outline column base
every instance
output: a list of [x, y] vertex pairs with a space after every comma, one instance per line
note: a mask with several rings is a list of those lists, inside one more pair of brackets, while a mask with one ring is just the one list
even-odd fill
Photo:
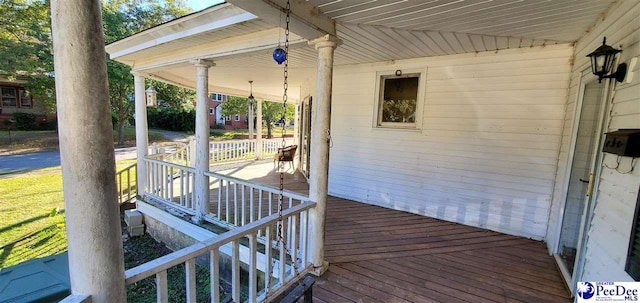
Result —
[[202, 217], [196, 215], [191, 217], [191, 221], [195, 224], [200, 225], [204, 221]]
[[323, 261], [322, 265], [318, 267], [314, 267], [314, 268], [310, 273], [316, 276], [321, 276], [328, 270], [329, 266], [329, 262], [325, 261]]

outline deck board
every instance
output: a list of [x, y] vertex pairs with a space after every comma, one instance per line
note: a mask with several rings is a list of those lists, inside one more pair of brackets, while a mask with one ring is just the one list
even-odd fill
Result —
[[[323, 303], [338, 302], [562, 302], [572, 302], [570, 295], [544, 243], [532, 240], [385, 208], [329, 196], [327, 204], [325, 256], [330, 264], [328, 271], [317, 280], [313, 290], [315, 302]], [[271, 170], [273, 165], [260, 164], [227, 171], [234, 176], [277, 187], [280, 175]], [[285, 189], [308, 194], [308, 187], [302, 175], [285, 174]], [[212, 199], [212, 206], [217, 208], [216, 199]]]

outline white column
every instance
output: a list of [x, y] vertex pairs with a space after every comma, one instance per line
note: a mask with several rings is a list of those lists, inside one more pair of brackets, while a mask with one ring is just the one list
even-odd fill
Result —
[[254, 127], [253, 116], [253, 106], [252, 104], [248, 102], [248, 114], [247, 114], [249, 133], [249, 139], [252, 140], [254, 139], [254, 132], [253, 125]]
[[340, 40], [327, 35], [318, 39], [308, 42], [318, 50], [316, 96], [314, 103], [315, 107], [311, 130], [310, 175], [309, 182], [310, 186], [309, 195], [311, 201], [316, 202], [316, 207], [310, 211], [310, 226], [311, 248], [310, 258], [315, 267], [314, 274], [322, 275], [329, 265], [324, 259], [324, 238], [328, 189], [329, 149], [329, 137], [331, 117], [331, 104], [333, 61], [334, 51]]
[[195, 172], [196, 215], [194, 219], [197, 223], [201, 223], [203, 215], [209, 214], [209, 178], [203, 174], [209, 170], [209, 141], [210, 131], [208, 122], [208, 109], [209, 105], [208, 98], [208, 69], [215, 64], [212, 61], [199, 59], [192, 62], [196, 67], [197, 78], [196, 89], [196, 120], [195, 133], [196, 147]]
[[142, 197], [146, 192], [146, 166], [143, 160], [148, 154], [148, 135], [147, 112], [145, 86], [145, 78], [141, 73], [131, 72], [134, 76], [135, 104], [135, 124], [136, 140], [137, 162], [137, 180], [136, 178], [138, 193]]
[[258, 159], [262, 159], [262, 140], [263, 142], [262, 135], [262, 106], [263, 102], [262, 99], [256, 99], [256, 134], [257, 138], [256, 147], [256, 154]]
[[72, 0], [51, 0], [51, 7], [57, 110], [59, 129], [59, 142], [62, 171], [71, 290], [74, 295], [90, 295], [92, 303], [126, 302], [123, 254], [119, 213], [116, 190], [114, 145], [111, 119], [100, 1]]
[[[299, 130], [300, 117], [299, 112], [300, 108], [300, 104], [296, 104], [294, 108], [294, 119], [293, 144], [295, 144], [299, 145]], [[300, 145], [297, 149], [300, 150]], [[301, 100], [303, 99], [298, 99]]]

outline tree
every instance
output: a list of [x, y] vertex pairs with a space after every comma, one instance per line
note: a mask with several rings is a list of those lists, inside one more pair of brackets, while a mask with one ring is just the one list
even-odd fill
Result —
[[191, 101], [195, 99], [196, 93], [194, 90], [180, 87], [163, 82], [151, 79], [147, 79], [146, 82], [147, 87], [151, 86], [155, 88], [157, 92], [157, 99], [160, 106], [178, 108], [182, 107], [191, 103]]
[[39, 100], [51, 111], [54, 107], [55, 101], [51, 31], [49, 8], [49, 3], [45, 0], [0, 0], [0, 50], [0, 71], [13, 78], [19, 76], [27, 78], [26, 90], [35, 98]]
[[[110, 0], [102, 3], [103, 9], [103, 23], [105, 35], [105, 43], [111, 43], [151, 27], [168, 21], [189, 13], [183, 0], [165, 0], [161, 1], [143, 0]], [[118, 145], [122, 145], [124, 141], [124, 129], [134, 109], [132, 98], [134, 91], [133, 78], [130, 67], [107, 58], [107, 67], [110, 97], [112, 111], [116, 121], [118, 133]], [[165, 85], [157, 85], [158, 96], [165, 96], [171, 94], [172, 90], [178, 90]]]
[[[264, 101], [262, 104], [262, 121], [267, 125], [267, 137], [272, 139], [272, 132], [274, 124], [282, 119], [283, 109], [282, 103]], [[248, 111], [248, 102], [247, 98], [239, 97], [229, 97], [228, 101], [224, 102], [221, 106], [222, 106], [221, 114], [224, 116], [243, 115], [247, 115]], [[285, 120], [289, 120], [293, 119], [294, 113], [294, 106], [291, 104], [287, 104]]]

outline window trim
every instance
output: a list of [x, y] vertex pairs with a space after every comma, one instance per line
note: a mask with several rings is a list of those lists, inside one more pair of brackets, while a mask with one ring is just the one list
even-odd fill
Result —
[[[397, 69], [402, 71], [402, 76], [396, 76], [396, 70], [388, 70], [376, 72], [375, 85], [375, 97], [373, 111], [372, 127], [375, 129], [388, 129], [405, 130], [409, 131], [414, 130], [421, 130], [423, 122], [423, 110], [425, 101], [427, 68], [402, 69]], [[407, 78], [418, 74], [418, 87], [416, 103], [415, 123], [389, 122], [381, 122], [382, 114], [382, 102], [384, 91], [382, 90], [383, 86], [383, 79]]]
[[210, 109], [209, 107], [209, 115], [215, 115], [215, 108], [211, 107]]
[[[18, 87], [10, 86], [0, 86], [0, 107], [5, 108], [20, 108], [20, 104], [21, 102], [19, 93], [19, 89]], [[4, 102], [4, 98], [2, 95], [2, 89], [6, 89], [4, 88], [12, 89], [14, 90], [15, 98], [14, 96], [16, 104], [14, 105], [5, 105]]]
[[[33, 96], [27, 93], [26, 89], [22, 88], [20, 88], [18, 89], [19, 101], [19, 107], [22, 108], [33, 108]], [[28, 105], [24, 105], [23, 102], [23, 94], [29, 97], [29, 103]]]
[[234, 117], [234, 121], [240, 121], [240, 115], [235, 115]]

